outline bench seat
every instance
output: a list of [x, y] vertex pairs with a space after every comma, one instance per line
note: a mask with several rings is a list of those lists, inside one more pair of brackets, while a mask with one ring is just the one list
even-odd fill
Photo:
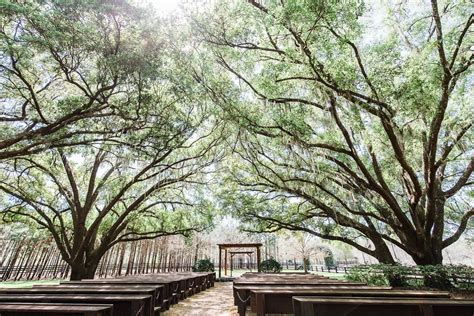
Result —
[[112, 305], [84, 305], [64, 304], [42, 303], [0, 303], [0, 315], [5, 316], [24, 316], [28, 315], [35, 316], [107, 316], [112, 316]]
[[81, 295], [71, 294], [59, 294], [55, 295], [37, 294], [24, 294], [20, 295], [12, 294], [4, 294], [0, 296], [0, 305], [4, 302], [41, 303], [70, 303], [87, 305], [90, 304], [113, 304], [113, 316], [127, 316], [131, 315], [138, 316], [153, 316], [152, 311], [146, 310], [146, 306], [151, 306], [151, 297], [144, 295], [114, 295], [92, 294], [85, 294]]

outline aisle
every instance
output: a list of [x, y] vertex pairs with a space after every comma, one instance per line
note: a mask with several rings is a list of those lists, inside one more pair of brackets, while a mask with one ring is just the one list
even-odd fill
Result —
[[233, 304], [232, 282], [216, 282], [215, 286], [188, 298], [171, 307], [170, 309], [162, 314], [164, 316], [185, 316], [189, 315], [212, 316], [238, 316], [237, 309]]

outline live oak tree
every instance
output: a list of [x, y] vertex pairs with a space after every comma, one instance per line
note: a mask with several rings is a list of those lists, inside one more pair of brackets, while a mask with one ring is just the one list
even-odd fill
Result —
[[[154, 123], [142, 129], [141, 142], [135, 146], [99, 144], [88, 147], [77, 146], [64, 149], [57, 149], [26, 157], [20, 157], [10, 164], [3, 164], [0, 179], [0, 189], [4, 194], [1, 213], [5, 222], [25, 222], [47, 230], [52, 236], [63, 258], [71, 266], [71, 279], [93, 278], [101, 257], [114, 245], [120, 242], [147, 239], [176, 234], [187, 234], [205, 229], [211, 224], [210, 207], [200, 188], [206, 184], [209, 168], [218, 158], [216, 129], [207, 118], [209, 114], [196, 109], [192, 110], [181, 104], [173, 106], [168, 103], [161, 106], [157, 101], [156, 110], [162, 110], [150, 119]], [[208, 122], [209, 130], [202, 129], [201, 123]]]
[[0, 1], [0, 159], [29, 155], [47, 149], [90, 143], [105, 136], [112, 138], [127, 130], [136, 129], [133, 113], [128, 112], [124, 103], [111, 103], [111, 97], [123, 91], [125, 86], [132, 80], [136, 80], [137, 71], [145, 67], [145, 55], [153, 55], [158, 52], [159, 42], [147, 39], [147, 30], [138, 23], [145, 16], [142, 12], [120, 1], [113, 2], [85, 1], [52, 1]]
[[[227, 172], [230, 183], [225, 193], [234, 211], [259, 232], [286, 229], [307, 231], [323, 238], [345, 242], [385, 263], [395, 263], [389, 245], [394, 245], [405, 251], [418, 265], [442, 264], [442, 250], [457, 241], [469, 226], [474, 213], [472, 188], [474, 163], [473, 148], [473, 111], [472, 42], [474, 17], [467, 1], [422, 2], [415, 9], [404, 2], [390, 8], [378, 7], [370, 8], [360, 1], [275, 1], [263, 2], [250, 0], [219, 6], [192, 19], [198, 34], [214, 55], [208, 59], [221, 67], [196, 73], [216, 103], [226, 110], [226, 119], [234, 123], [237, 135], [230, 145], [236, 155]], [[212, 76], [218, 71], [218, 79]]]
[[187, 234], [207, 228], [212, 221], [206, 189], [216, 162], [222, 158], [219, 144], [223, 130], [202, 90], [187, 72], [185, 43], [162, 21], [141, 15], [142, 21], [120, 20], [134, 9], [105, 3], [52, 1], [39, 4], [33, 2], [26, 7], [14, 7], [22, 16], [18, 24], [18, 34], [10, 33], [5, 43], [12, 46], [11, 56], [5, 58], [1, 92], [8, 96], [8, 102], [4, 103], [6, 128], [0, 132], [4, 140], [13, 140], [3, 148], [0, 166], [0, 213], [4, 222], [16, 222], [47, 230], [53, 238], [63, 258], [71, 266], [71, 279], [92, 278], [101, 258], [116, 243], [175, 234]]

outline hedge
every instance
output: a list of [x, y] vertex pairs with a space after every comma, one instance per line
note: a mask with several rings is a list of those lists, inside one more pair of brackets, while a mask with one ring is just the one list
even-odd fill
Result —
[[193, 272], [214, 272], [214, 264], [208, 259], [200, 259], [202, 260], [198, 260], [193, 267]]
[[259, 268], [260, 266], [260, 271], [266, 273], [278, 273], [282, 271], [282, 267], [280, 263], [273, 259], [269, 259], [261, 262]]
[[399, 287], [419, 288], [424, 287], [435, 288], [443, 290], [450, 290], [457, 289], [474, 291], [474, 268], [464, 265], [436, 265], [414, 266], [376, 264], [372, 265], [360, 265], [350, 268], [345, 278], [351, 281], [364, 282], [371, 285], [389, 285]]

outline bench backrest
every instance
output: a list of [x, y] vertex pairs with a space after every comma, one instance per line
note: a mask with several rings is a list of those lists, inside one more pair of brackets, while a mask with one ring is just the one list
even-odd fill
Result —
[[153, 311], [150, 296], [142, 295], [109, 295], [87, 294], [80, 295], [72, 294], [47, 295], [43, 294], [25, 294], [21, 295], [9, 294], [0, 295], [0, 302], [16, 302], [24, 302], [39, 303], [43, 302], [54, 303], [96, 304], [113, 304], [113, 316], [127, 316], [131, 315], [136, 316], [149, 316], [153, 315]]
[[365, 290], [344, 288], [346, 289], [285, 289], [281, 290], [277, 289], [267, 289], [251, 290], [250, 298], [252, 311], [257, 312], [257, 316], [264, 315], [265, 313], [274, 314], [293, 314], [293, 309], [292, 296], [334, 296], [357, 297], [376, 297], [399, 298], [449, 298], [451, 293], [443, 291], [420, 291], [398, 290], [375, 290], [367, 289]]
[[406, 299], [400, 298], [396, 299], [388, 298], [355, 298], [343, 297], [339, 298], [331, 297], [304, 297], [295, 296], [293, 298], [294, 312], [295, 316], [311, 316], [315, 315], [322, 316], [341, 316], [345, 315], [358, 316], [370, 316], [374, 315], [393, 316], [405, 315], [420, 316], [472, 316], [474, 312], [474, 300], [444, 299]]

